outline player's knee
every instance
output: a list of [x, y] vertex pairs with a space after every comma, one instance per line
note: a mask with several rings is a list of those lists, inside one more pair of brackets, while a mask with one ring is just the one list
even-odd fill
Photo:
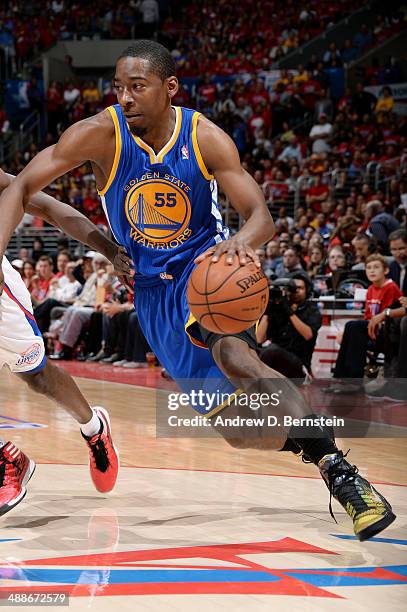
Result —
[[246, 378], [257, 377], [260, 373], [256, 370], [254, 359], [250, 353], [250, 349], [248, 345], [232, 337], [225, 337], [216, 342], [212, 350], [212, 354], [218, 366], [228, 378]]
[[244, 450], [251, 449], [268, 451], [271, 450], [277, 450], [281, 448], [284, 442], [279, 439], [275, 438], [271, 438], [253, 437], [251, 436], [247, 438], [242, 437], [230, 438], [225, 438], [226, 442], [232, 447], [239, 450]]
[[267, 437], [269, 438], [260, 438], [256, 440], [253, 446], [256, 450], [268, 450], [266, 451], [274, 450], [278, 450], [282, 447], [284, 443], [284, 439]]
[[25, 382], [26, 382], [30, 389], [40, 394], [46, 395], [48, 391], [48, 377], [44, 369], [43, 369], [31, 374], [28, 373], [22, 376]]
[[247, 449], [252, 448], [252, 441], [244, 438], [240, 438], [236, 437], [238, 438], [225, 438], [225, 441], [232, 447], [236, 449], [243, 450]]

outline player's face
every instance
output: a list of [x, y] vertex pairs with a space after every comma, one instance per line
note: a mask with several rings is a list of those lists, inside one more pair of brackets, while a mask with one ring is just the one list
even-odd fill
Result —
[[171, 104], [171, 99], [175, 94], [178, 88], [178, 83], [176, 77], [171, 77], [162, 81], [160, 77], [151, 71], [149, 60], [131, 57], [124, 57], [117, 62], [114, 83], [118, 101], [131, 131], [135, 136], [142, 136], [156, 126], [162, 116]]

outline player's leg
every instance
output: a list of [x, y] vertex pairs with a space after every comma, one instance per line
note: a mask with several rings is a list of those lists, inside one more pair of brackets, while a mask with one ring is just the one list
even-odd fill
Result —
[[[238, 438], [230, 436], [230, 430], [226, 431], [225, 439], [239, 448], [248, 448], [275, 449], [278, 443], [280, 450], [294, 450], [300, 448], [307, 460], [317, 465], [330, 493], [342, 506], [353, 520], [355, 533], [361, 541], [369, 539], [390, 525], [395, 519], [390, 504], [368, 481], [358, 474], [358, 469], [347, 461], [328, 432], [316, 424], [308, 424], [297, 426], [291, 426], [284, 441], [270, 435], [266, 418], [256, 429], [241, 427]], [[281, 417], [285, 414], [301, 418], [310, 417], [310, 410], [297, 387], [290, 381], [262, 363], [254, 350], [241, 337], [223, 336], [209, 342], [214, 360], [226, 377], [242, 388], [249, 394], [255, 392], [278, 393], [283, 400], [271, 411]], [[223, 410], [224, 417], [241, 415], [238, 403]], [[270, 408], [263, 411], [266, 417], [271, 412]], [[225, 433], [219, 428], [220, 434]]]
[[[253, 332], [234, 337], [211, 334], [202, 328], [196, 329], [197, 325], [191, 319], [185, 295], [188, 273], [185, 278], [173, 284], [169, 283], [136, 292], [137, 298], [136, 309], [139, 315], [142, 329], [152, 349], [158, 356], [161, 363], [184, 390], [188, 392], [188, 386], [194, 384], [207, 386], [215, 384], [235, 391], [240, 385], [250, 393], [254, 392], [257, 385], [265, 385], [261, 390], [271, 394], [282, 390], [281, 410], [293, 416], [305, 417], [310, 410], [295, 385], [261, 362], [255, 351], [257, 344]], [[268, 448], [275, 448], [279, 444], [281, 450], [300, 450], [318, 467], [331, 493], [341, 504], [353, 519], [355, 532], [361, 540], [370, 538], [390, 524], [395, 518], [390, 506], [364, 479], [357, 475], [357, 470], [346, 461], [333, 440], [322, 428], [314, 424], [310, 427], [291, 427], [286, 440], [273, 438], [267, 430], [259, 426], [253, 443], [254, 436], [230, 434], [228, 429], [226, 438], [236, 446]], [[236, 414], [237, 400], [234, 405], [223, 409], [223, 415]], [[200, 406], [196, 411], [211, 416], [204, 406]], [[205, 350], [204, 345], [209, 348], [212, 354]]]
[[[2, 264], [5, 280], [5, 287], [0, 302], [0, 350], [1, 364], [6, 364], [12, 372], [20, 376], [33, 390], [48, 396], [68, 411], [79, 423], [89, 446], [92, 479], [99, 490], [105, 491], [111, 489], [117, 476], [117, 467], [116, 454], [112, 443], [107, 413], [103, 408], [91, 409], [71, 377], [65, 372], [47, 363], [45, 356], [44, 342], [33, 315], [30, 296], [19, 274], [15, 271], [4, 257]], [[14, 449], [12, 455], [0, 457], [0, 473], [9, 474], [14, 470], [14, 482], [19, 482], [20, 494], [26, 481], [26, 475], [12, 456], [18, 457]], [[12, 478], [3, 479], [1, 494], [6, 495], [4, 487], [10, 487]], [[16, 492], [9, 488], [9, 495], [14, 496]], [[107, 458], [111, 459], [109, 464]]]
[[97, 490], [101, 492], [107, 492], [113, 489], [118, 476], [119, 458], [112, 440], [109, 415], [103, 407], [91, 407], [79, 389], [72, 377], [64, 370], [55, 366], [47, 361], [42, 369], [31, 372], [18, 373], [19, 377], [24, 380], [31, 390], [47, 397], [69, 413], [78, 422], [83, 437], [88, 445], [89, 451], [91, 478]]
[[[36, 343], [33, 331], [30, 327], [28, 344], [19, 345], [14, 338], [20, 336], [22, 328], [25, 334], [27, 330], [22, 321], [26, 316], [32, 316], [29, 310], [31, 306], [30, 296], [20, 276], [11, 266], [7, 259], [3, 258], [1, 262], [5, 282], [3, 294], [0, 299], [0, 370], [3, 365], [9, 365], [11, 359], [16, 364], [26, 362], [40, 364], [43, 357], [43, 342]], [[20, 503], [26, 494], [26, 485], [35, 470], [35, 462], [28, 457], [10, 441], [0, 439], [0, 515], [4, 514]], [[17, 291], [12, 291], [17, 284]]]

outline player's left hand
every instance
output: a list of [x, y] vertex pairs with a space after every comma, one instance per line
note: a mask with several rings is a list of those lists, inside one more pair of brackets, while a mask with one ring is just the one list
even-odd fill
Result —
[[128, 255], [125, 248], [120, 245], [117, 250], [115, 255], [111, 261], [114, 269], [114, 272], [118, 277], [120, 281], [128, 290], [132, 291], [134, 272], [135, 274], [134, 266], [133, 262]]
[[258, 268], [261, 268], [261, 263], [259, 258], [252, 247], [241, 239], [237, 235], [230, 239], [223, 241], [201, 253], [194, 261], [194, 263], [198, 264], [208, 257], [211, 257], [214, 263], [218, 261], [222, 254], [226, 253], [226, 263], [230, 265], [234, 264], [235, 257], [237, 254], [241, 266], [246, 265], [249, 261], [253, 261]]
[[114, 256], [111, 260], [112, 266], [113, 264], [115, 274], [119, 276], [123, 275], [132, 277], [134, 274], [134, 266], [133, 262], [128, 255], [126, 249], [122, 246], [118, 246], [116, 252]]

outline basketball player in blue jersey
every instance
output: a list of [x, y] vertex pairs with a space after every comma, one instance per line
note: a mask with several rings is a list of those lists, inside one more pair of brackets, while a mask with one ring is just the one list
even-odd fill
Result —
[[[156, 42], [139, 40], [125, 51], [117, 62], [114, 82], [118, 103], [93, 117], [71, 126], [61, 137], [57, 144], [40, 152], [28, 165], [0, 198], [0, 256], [4, 252], [12, 231], [20, 220], [31, 196], [61, 175], [89, 160], [92, 164], [104, 209], [113, 234], [118, 243], [125, 246], [135, 265], [135, 305], [141, 326], [152, 349], [172, 377], [185, 387], [202, 380], [206, 390], [214, 380], [222, 391], [229, 390], [235, 401], [217, 406], [198, 406], [197, 411], [210, 416], [223, 409], [225, 417], [253, 417], [253, 411], [237, 404], [237, 380], [248, 393], [261, 384], [269, 393], [282, 390], [282, 403], [293, 417], [304, 417], [309, 409], [294, 384], [263, 364], [257, 357], [254, 329], [235, 335], [212, 334], [200, 327], [190, 314], [186, 298], [186, 286], [196, 263], [209, 256], [215, 261], [225, 252], [230, 264], [237, 256], [242, 265], [251, 259], [260, 268], [255, 249], [272, 238], [275, 230], [261, 191], [250, 175], [242, 169], [236, 146], [222, 130], [193, 110], [173, 107], [171, 102], [178, 89], [174, 61], [169, 51]], [[340, 503], [353, 520], [354, 530], [360, 541], [382, 532], [395, 518], [390, 505], [346, 460], [330, 434], [316, 423], [291, 427], [280, 439], [268, 435], [267, 427], [248, 432], [242, 427], [236, 434], [220, 426], [219, 431], [232, 446], [239, 448], [291, 450], [317, 465], [331, 493]], [[232, 238], [222, 222], [218, 201], [218, 184], [246, 222]]]

